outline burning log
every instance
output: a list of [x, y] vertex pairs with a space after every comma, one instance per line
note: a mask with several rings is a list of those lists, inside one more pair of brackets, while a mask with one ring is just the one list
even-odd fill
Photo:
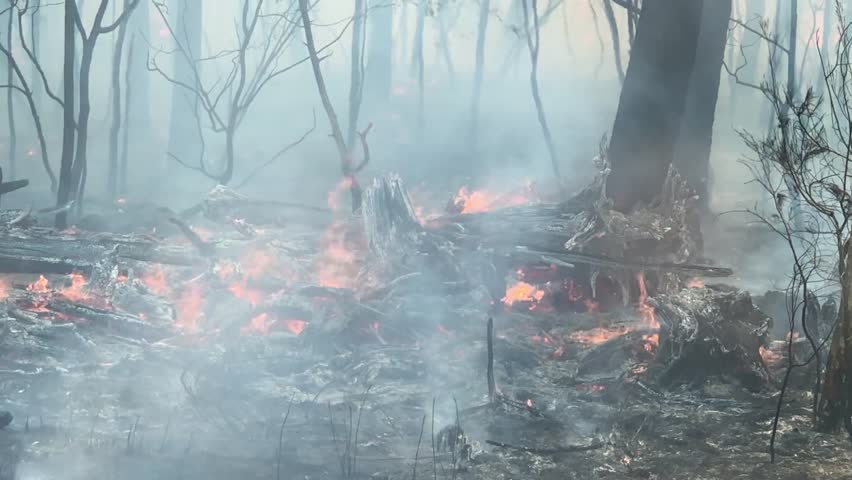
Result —
[[660, 343], [654, 360], [649, 366], [649, 373], [663, 385], [670, 385], [686, 383], [697, 384], [707, 377], [717, 375], [729, 375], [739, 380], [747, 389], [758, 390], [763, 387], [768, 379], [767, 371], [761, 357], [761, 351], [772, 323], [771, 319], [755, 307], [749, 294], [729, 287], [711, 286], [706, 288], [684, 289], [674, 294], [663, 294], [648, 300], [661, 324]]

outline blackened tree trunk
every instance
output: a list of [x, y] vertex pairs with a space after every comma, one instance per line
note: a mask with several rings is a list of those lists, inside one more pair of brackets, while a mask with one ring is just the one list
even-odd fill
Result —
[[387, 103], [391, 89], [393, 58], [393, 8], [390, 3], [380, 0], [370, 0], [368, 4], [369, 12], [368, 24], [369, 29], [365, 89], [365, 97], [371, 105], [377, 106]]
[[[191, 94], [184, 88], [173, 86], [172, 91], [169, 138], [167, 151], [184, 161], [190, 161], [199, 155], [201, 143], [195, 117], [198, 113], [198, 101], [197, 96]], [[176, 41], [181, 42], [181, 46], [189, 53], [191, 58], [200, 58], [202, 30], [202, 0], [181, 0], [176, 3], [176, 17], [174, 25], [177, 36]], [[192, 65], [184, 55], [174, 55], [175, 79], [187, 85], [195, 85], [194, 68], [200, 67]], [[144, 45], [142, 41], [133, 46]], [[178, 165], [175, 161], [169, 165]], [[130, 61], [137, 61], [131, 58]]]
[[[109, 135], [108, 169], [107, 178], [107, 191], [110, 199], [116, 199], [118, 195], [119, 146], [119, 135], [123, 117], [122, 110], [121, 69], [124, 45], [127, 31], [127, 23], [123, 23], [118, 28], [118, 32], [113, 54], [112, 73], [111, 71], [112, 120]], [[124, 8], [128, 7], [130, 0], [124, 0]]]
[[789, 98], [794, 98], [798, 92], [798, 82], [796, 74], [797, 60], [798, 30], [798, 0], [790, 0], [790, 8], [788, 44], [789, 56], [787, 64], [787, 93]]
[[422, 138], [425, 124], [424, 109], [424, 71], [425, 67], [424, 60], [424, 34], [426, 13], [428, 5], [426, 0], [419, 0], [417, 8], [417, 12], [413, 45], [412, 64], [412, 73], [416, 78], [417, 82], [418, 96], [417, 128], [418, 134]]
[[702, 204], [707, 205], [708, 197], [708, 180], [713, 128], [728, 30], [728, 26], [732, 8], [732, 0], [713, 0], [704, 2], [696, 57], [690, 81], [684, 116], [678, 141], [676, 145], [674, 161], [679, 171], [700, 197]]
[[[14, 109], [14, 99], [13, 95], [14, 91], [11, 86], [15, 85], [15, 79], [12, 59], [8, 59], [7, 64], [7, 84], [11, 88], [6, 88], [7, 94], [7, 111], [9, 146], [8, 153], [9, 171], [8, 178], [13, 181], [16, 177], [17, 137]], [[5, 43], [10, 54], [13, 50], [12, 43], [14, 24], [13, 20], [16, 12], [15, 8], [9, 8]]]
[[364, 46], [364, 27], [366, 11], [364, 7], [365, 0], [355, 0], [352, 40], [350, 63], [350, 83], [348, 120], [346, 142], [350, 150], [355, 141], [363, 91], [363, 79], [364, 71], [362, 54]]
[[609, 148], [609, 159], [612, 170], [607, 182], [607, 193], [619, 210], [628, 211], [640, 203], [649, 203], [660, 193], [668, 168], [672, 163], [675, 144], [678, 138], [698, 43], [702, 5], [702, 0], [644, 0], [638, 23], [636, 37], [621, 94]]
[[[74, 87], [76, 48], [75, 50], [76, 36], [75, 18], [76, 14], [76, 0], [65, 0], [64, 8], [63, 36], [64, 40], [63, 59], [63, 90], [64, 94], [63, 121], [63, 134], [59, 186], [57, 194], [57, 206], [62, 207], [69, 202], [73, 193], [71, 173], [74, 155], [75, 133], [75, 91]], [[55, 223], [57, 229], [67, 229], [67, 209], [62, 209], [57, 215]]]

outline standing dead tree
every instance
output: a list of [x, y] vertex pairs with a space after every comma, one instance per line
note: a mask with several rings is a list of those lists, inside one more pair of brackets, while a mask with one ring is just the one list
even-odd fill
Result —
[[480, 0], [480, 4], [474, 68], [473, 90], [471, 107], [470, 112], [470, 140], [473, 147], [476, 146], [479, 128], [479, 116], [481, 96], [481, 91], [484, 73], [486, 37], [490, 12], [490, 0]]
[[[114, 47], [111, 77], [112, 99], [112, 121], [109, 134], [109, 143], [107, 185], [107, 191], [110, 199], [115, 199], [118, 195], [119, 155], [119, 137], [122, 121], [121, 69], [124, 46], [127, 30], [127, 23], [122, 23], [118, 30], [117, 38]], [[130, 0], [124, 0], [124, 8], [128, 9]]]
[[[0, 43], [0, 52], [6, 59], [10, 72], [14, 74], [3, 87], [8, 89], [9, 93], [18, 92], [25, 97], [33, 122], [39, 144], [40, 156], [46, 173], [50, 182], [51, 191], [55, 193], [57, 186], [57, 179], [49, 161], [49, 154], [44, 132], [43, 125], [37, 102], [36, 90], [30, 82], [36, 80], [26, 78], [18, 61], [14, 56], [11, 49], [12, 42], [11, 33], [5, 46]], [[23, 19], [29, 9], [29, 2], [13, 2], [8, 9], [10, 17], [16, 12], [18, 20], [17, 22], [20, 44], [22, 48], [27, 54], [35, 70], [43, 75], [43, 70], [27, 44], [23, 32]], [[53, 95], [45, 81], [46, 91], [62, 105], [60, 100]], [[12, 113], [10, 108], [10, 123], [14, 122], [11, 118]], [[13, 138], [15, 132], [10, 132]]]
[[[538, 62], [540, 46], [540, 30], [537, 0], [530, 0], [530, 6], [527, 5], [527, 0], [522, 0], [524, 29], [531, 61], [530, 85], [537, 113], [538, 120], [551, 161], [552, 168], [557, 181], [561, 184], [562, 178], [559, 165], [559, 160], [544, 110], [538, 83]], [[532, 17], [530, 27], [530, 13]]]
[[[90, 98], [90, 75], [95, 47], [100, 36], [116, 30], [122, 23], [126, 22], [133, 9], [139, 4], [139, 0], [132, 0], [127, 6], [111, 23], [105, 24], [104, 21], [109, 0], [101, 0], [97, 8], [91, 28], [87, 31], [84, 25], [75, 0], [65, 1], [64, 34], [64, 111], [62, 156], [58, 191], [57, 196], [58, 206], [64, 206], [74, 199], [80, 209], [85, 187], [87, 164], [88, 134], [89, 117], [91, 109]], [[75, 92], [75, 83], [76, 33], [82, 38], [82, 50], [79, 74], [79, 90]], [[65, 228], [67, 224], [67, 212], [64, 208], [57, 216], [56, 224], [57, 228]], [[75, 122], [74, 98], [77, 93], [79, 98], [79, 111]]]
[[[205, 127], [225, 137], [224, 159], [217, 165], [211, 165], [205, 157], [206, 149], [202, 146], [196, 163], [179, 157], [172, 152], [168, 152], [169, 157], [185, 167], [199, 172], [222, 185], [228, 184], [233, 178], [236, 160], [236, 137], [243, 120], [260, 93], [275, 79], [308, 60], [308, 57], [286, 65], [281, 65], [282, 55], [298, 31], [298, 23], [292, 18], [296, 11], [295, 2], [291, 1], [282, 6], [282, 2], [250, 1], [246, 0], [242, 5], [236, 31], [236, 43], [235, 47], [201, 58], [198, 53], [187, 47], [185, 37], [179, 34], [169, 19], [166, 5], [156, 0], [154, 4], [174, 44], [174, 50], [170, 52], [158, 51], [148, 58], [148, 69], [158, 73], [176, 88], [183, 89], [199, 102], [199, 108], [203, 113], [196, 113], [197, 130], [201, 133]], [[157, 59], [160, 54], [180, 55], [182, 61], [190, 66], [190, 82], [170, 74], [160, 67]], [[208, 81], [202, 77], [200, 66], [204, 62], [218, 62], [231, 65], [225, 77]], [[248, 52], [258, 52], [254, 57], [250, 56]]]
[[[298, 0], [298, 4], [305, 36], [305, 41], [319, 96], [330, 125], [332, 131], [331, 135], [335, 143], [341, 163], [341, 171], [344, 181], [350, 191], [353, 212], [360, 210], [362, 202], [363, 191], [355, 176], [369, 164], [370, 154], [366, 138], [373, 124], [369, 124], [363, 132], [357, 132], [363, 151], [363, 159], [356, 165], [353, 160], [353, 143], [347, 144], [340, 126], [339, 120], [329, 96], [320, 64], [322, 59], [320, 55], [321, 49], [317, 49], [314, 38], [308, 0]], [[350, 90], [357, 87], [350, 85]], [[359, 64], [358, 68], [362, 68]]]

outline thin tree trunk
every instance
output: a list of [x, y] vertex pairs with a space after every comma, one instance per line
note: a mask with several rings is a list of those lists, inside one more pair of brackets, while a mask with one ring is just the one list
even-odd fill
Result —
[[695, 63], [691, 75], [686, 105], [678, 142], [675, 148], [675, 165], [690, 185], [698, 194], [703, 205], [707, 206], [708, 198], [708, 180], [713, 131], [723, 61], [732, 6], [732, 0], [713, 0], [704, 4]]
[[[167, 152], [180, 159], [186, 160], [199, 156], [201, 139], [195, 126], [198, 112], [198, 101], [197, 96], [187, 93], [185, 89], [172, 85], [169, 137], [168, 141]], [[202, 19], [202, 0], [178, 0], [176, 7], [176, 16], [175, 24], [177, 40], [193, 59], [201, 56]], [[200, 68], [199, 64], [194, 66], [182, 55], [174, 55], [175, 78], [179, 81], [189, 85], [194, 85], [193, 67]], [[177, 162], [169, 162], [173, 167], [177, 168]]]
[[697, 47], [701, 15], [702, 0], [644, 0], [639, 18], [636, 37], [620, 98], [608, 153], [611, 169], [606, 188], [607, 194], [619, 210], [628, 211], [641, 203], [650, 203], [660, 192], [669, 167], [672, 163], [675, 144], [678, 138]]
[[[31, 49], [34, 53], [37, 59], [46, 58], [41, 55], [42, 35], [43, 25], [45, 22], [45, 15], [41, 10], [41, 6], [35, 6], [31, 14], [30, 21], [30, 26], [31, 36], [30, 41]], [[40, 75], [37, 66], [33, 63], [30, 70], [30, 76], [34, 99], [33, 100], [39, 112], [43, 110], [43, 96], [42, 89], [36, 87]]]
[[[561, 185], [562, 181], [559, 164], [559, 161], [545, 113], [543, 104], [539, 90], [537, 74], [538, 68], [538, 59], [540, 47], [540, 33], [538, 13], [537, 0], [531, 0], [531, 12], [528, 11], [526, 0], [522, 0], [522, 4], [524, 17], [524, 25], [531, 62], [530, 84], [539, 123], [551, 161], [553, 171], [558, 183]], [[533, 30], [529, 30], [529, 12], [532, 16]]]
[[[9, 145], [8, 155], [9, 167], [9, 173], [8, 177], [11, 181], [16, 179], [17, 141], [17, 136], [14, 109], [14, 99], [13, 95], [14, 91], [12, 88], [6, 88], [7, 96], [7, 110]], [[10, 53], [12, 53], [12, 44], [15, 9], [9, 7], [7, 26], [7, 30], [6, 45]], [[7, 60], [7, 85], [11, 86], [15, 85], [15, 81], [13, 67], [13, 61], [11, 58]]]
[[357, 129], [357, 124], [360, 114], [361, 98], [363, 90], [363, 57], [365, 16], [366, 12], [364, 8], [364, 0], [355, 0], [355, 7], [353, 15], [354, 20], [352, 38], [352, 45], [350, 63], [349, 119], [348, 120], [346, 142], [350, 150], [355, 141]]
[[[392, 83], [393, 59], [393, 9], [390, 3], [382, 0], [368, 0], [368, 6], [370, 10], [369, 21], [369, 37], [365, 85], [365, 97], [371, 106], [385, 105], [389, 99]], [[405, 36], [401, 31], [400, 37], [404, 43]], [[405, 7], [403, 2], [403, 13]]]
[[[129, 138], [130, 130], [128, 127], [130, 121], [128, 109], [126, 107], [123, 111], [123, 117], [122, 122], [126, 127], [122, 130], [121, 147], [121, 155], [118, 167], [118, 195], [126, 195], [127, 191], [127, 180], [129, 149]], [[135, 44], [134, 43], [135, 38], [131, 36], [126, 57], [125, 68], [124, 91], [125, 89], [124, 102], [125, 106], [129, 105], [132, 97], [132, 83], [133, 79], [131, 69], [129, 68], [130, 60], [133, 57]]]
[[611, 0], [604, 0], [604, 5], [605, 15], [609, 24], [612, 40], [613, 52], [616, 68], [621, 85], [625, 80], [625, 75], [621, 55], [620, 39], [617, 22], [615, 16]]
[[427, 0], [419, 0], [418, 3], [415, 32], [413, 44], [412, 72], [416, 75], [418, 91], [418, 106], [417, 125], [418, 135], [422, 138], [425, 125], [424, 108], [424, 71], [425, 67], [424, 62], [424, 35]]
[[[63, 207], [71, 200], [72, 192], [72, 169], [75, 134], [74, 117], [75, 117], [74, 102], [75, 88], [74, 90], [75, 60], [76, 56], [75, 47], [77, 33], [74, 20], [76, 13], [76, 0], [66, 0], [64, 4], [64, 19], [63, 26], [64, 38], [63, 61], [63, 86], [64, 96], [63, 119], [63, 135], [59, 186], [57, 196], [57, 207]], [[55, 224], [58, 229], [67, 229], [67, 209], [62, 209], [57, 215]]]
[[[110, 199], [115, 200], [118, 196], [119, 137], [122, 118], [121, 71], [123, 51], [127, 28], [127, 23], [123, 23], [118, 27], [118, 31], [114, 50], [111, 75], [112, 113], [112, 122], [109, 135], [108, 172], [107, 179], [107, 191]], [[128, 8], [129, 0], [124, 0], [124, 8]]]
[[476, 47], [474, 73], [472, 102], [470, 114], [471, 118], [471, 132], [470, 139], [472, 148], [476, 148], [477, 142], [479, 123], [479, 115], [481, 96], [481, 91], [484, 73], [484, 62], [487, 30], [490, 11], [490, 0], [480, 0], [480, 6]]
[[790, 19], [788, 44], [789, 56], [787, 66], [787, 95], [792, 99], [797, 96], [798, 90], [796, 70], [798, 37], [798, 0], [790, 0]]
[[819, 36], [821, 41], [820, 48], [822, 60], [818, 62], [816, 66], [817, 72], [816, 76], [817, 80], [816, 85], [817, 96], [822, 96], [825, 91], [825, 82], [821, 81], [823, 77], [822, 68], [823, 63], [833, 63], [831, 57], [834, 51], [834, 47], [831, 42], [831, 38], [834, 34], [833, 30], [833, 19], [837, 12], [835, 10], [835, 4], [833, 0], [824, 0], [824, 5], [822, 15], [822, 30]]
[[439, 4], [438, 20], [439, 32], [439, 48], [444, 59], [450, 84], [455, 84], [455, 70], [450, 47], [450, 43], [447, 24], [447, 17], [448, 11], [451, 6], [450, 1], [444, 0], [440, 6]]
[[72, 172], [72, 187], [74, 191], [75, 206], [78, 213], [82, 211], [81, 203], [84, 195], [85, 177], [87, 173], [88, 129], [91, 109], [90, 100], [90, 76], [95, 42], [91, 38], [83, 43], [83, 48], [80, 68], [79, 87], [79, 109], [77, 117], [77, 135], [75, 155]]

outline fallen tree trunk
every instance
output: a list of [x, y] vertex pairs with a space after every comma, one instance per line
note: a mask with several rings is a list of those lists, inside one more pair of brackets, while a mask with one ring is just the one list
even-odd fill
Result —
[[68, 274], [73, 272], [90, 273], [97, 263], [114, 252], [118, 260], [129, 260], [183, 266], [201, 265], [205, 261], [192, 249], [187, 247], [163, 245], [149, 238], [138, 236], [96, 234], [81, 232], [61, 232], [44, 228], [19, 229], [15, 228], [0, 229], [0, 273]]

